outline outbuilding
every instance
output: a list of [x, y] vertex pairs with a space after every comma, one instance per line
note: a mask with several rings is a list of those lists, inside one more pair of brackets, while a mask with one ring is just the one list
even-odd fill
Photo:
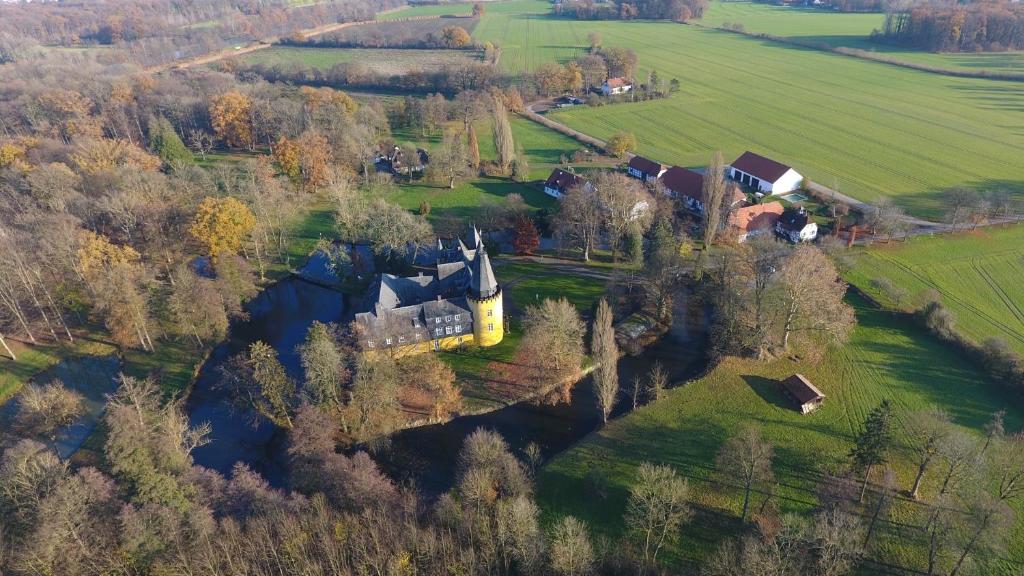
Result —
[[627, 165], [627, 173], [631, 176], [640, 180], [646, 183], [652, 183], [657, 181], [666, 171], [666, 167], [659, 163], [641, 156], [633, 156]]
[[[664, 172], [660, 179], [661, 187], [665, 194], [680, 201], [685, 208], [698, 216], [703, 215], [705, 208], [703, 185], [703, 174], [677, 166], [673, 166]], [[729, 195], [728, 208], [732, 210], [742, 206], [746, 200], [746, 196], [734, 186], [727, 191]]]
[[807, 414], [817, 409], [822, 403], [825, 397], [807, 378], [800, 374], [795, 374], [780, 382], [784, 392], [796, 402], [802, 414]]
[[791, 167], [749, 151], [745, 152], [731, 164], [728, 171], [729, 177], [743, 185], [766, 194], [778, 194], [790, 192], [799, 188], [804, 177]]

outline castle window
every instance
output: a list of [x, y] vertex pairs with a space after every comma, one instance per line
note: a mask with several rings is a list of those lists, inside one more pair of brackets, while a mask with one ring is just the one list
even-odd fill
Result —
[[441, 322], [441, 318], [439, 317], [435, 317], [435, 322], [436, 324], [440, 324]]
[[405, 338], [404, 336], [400, 336], [398, 340], [400, 344], [405, 342]]
[[368, 348], [373, 348], [374, 346], [374, 342], [372, 341], [367, 341], [367, 343], [366, 343]]
[[435, 332], [437, 336], [439, 336], [443, 334], [443, 332], [441, 328], [437, 328]]
[[460, 325], [456, 325], [455, 328], [455, 332], [457, 333], [461, 333], [462, 331], [462, 326]]
[[454, 316], [454, 320], [457, 322], [461, 320], [461, 315], [457, 314]]
[[452, 317], [453, 316], [449, 315], [445, 317], [445, 321], [446, 323], [450, 323], [452, 321]]
[[387, 346], [392, 344], [392, 340], [391, 338], [387, 338], [385, 342]]
[[415, 336], [415, 338], [417, 341], [422, 339], [422, 334], [418, 333], [416, 333]]
[[492, 324], [488, 324], [488, 331], [489, 331], [493, 332], [494, 328], [494, 325]]
[[445, 333], [449, 335], [452, 334], [452, 327], [450, 326], [446, 326], [445, 329]]
[[493, 309], [488, 309], [487, 312], [487, 316], [489, 317], [493, 316]]

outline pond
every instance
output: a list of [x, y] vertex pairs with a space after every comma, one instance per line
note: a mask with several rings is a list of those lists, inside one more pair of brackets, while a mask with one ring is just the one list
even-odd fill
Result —
[[292, 377], [300, 379], [302, 374], [296, 346], [304, 340], [309, 326], [314, 322], [341, 322], [347, 319], [344, 297], [341, 293], [295, 277], [290, 277], [269, 287], [253, 300], [247, 308], [251, 319], [232, 325], [230, 339], [217, 346], [201, 369], [186, 407], [192, 426], [207, 422], [212, 425], [211, 443], [194, 450], [195, 463], [228, 474], [236, 462], [245, 463], [277, 486], [283, 485], [285, 469], [282, 455], [285, 436], [266, 420], [233, 406], [225, 391], [218, 389], [216, 385], [221, 376], [220, 369], [229, 358], [245, 349], [253, 342], [261, 340], [272, 346], [278, 353], [281, 362]]

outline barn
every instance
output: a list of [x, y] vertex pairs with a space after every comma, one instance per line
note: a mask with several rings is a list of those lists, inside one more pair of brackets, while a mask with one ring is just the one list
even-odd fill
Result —
[[790, 192], [799, 188], [803, 179], [802, 175], [790, 167], [752, 152], [746, 151], [732, 163], [728, 170], [729, 177], [743, 185], [765, 194], [778, 194]]
[[794, 400], [803, 414], [809, 413], [817, 409], [822, 403], [825, 397], [807, 378], [800, 374], [794, 374], [781, 382], [781, 386], [787, 395]]

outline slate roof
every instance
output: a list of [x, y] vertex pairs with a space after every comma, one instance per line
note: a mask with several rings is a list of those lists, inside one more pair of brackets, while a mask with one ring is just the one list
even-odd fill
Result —
[[762, 204], [757, 204], [736, 209], [730, 214], [729, 221], [729, 225], [737, 228], [743, 232], [747, 232], [766, 229], [773, 227], [783, 212], [783, 207], [781, 203], [777, 202], [769, 202]]
[[809, 216], [803, 208], [790, 207], [785, 209], [783, 213], [778, 220], [778, 224], [784, 229], [790, 231], [801, 231], [809, 223]]
[[824, 399], [826, 397], [806, 378], [800, 374], [795, 374], [785, 379], [782, 383], [783, 387], [802, 405], [810, 402]]
[[627, 165], [631, 168], [647, 175], [657, 176], [662, 171], [663, 167], [661, 164], [641, 156], [633, 156]]
[[703, 202], [703, 175], [699, 173], [677, 166], [673, 166], [666, 171], [661, 177], [662, 184], [669, 190], [679, 196], [685, 196]]
[[768, 182], [775, 182], [792, 168], [788, 166], [746, 150], [737, 160], [733, 162], [731, 166], [736, 169]]
[[481, 248], [477, 253], [476, 257], [473, 261], [470, 283], [470, 290], [474, 297], [480, 299], [488, 298], [494, 295], [498, 292], [498, 285], [491, 266], [486, 250]]

